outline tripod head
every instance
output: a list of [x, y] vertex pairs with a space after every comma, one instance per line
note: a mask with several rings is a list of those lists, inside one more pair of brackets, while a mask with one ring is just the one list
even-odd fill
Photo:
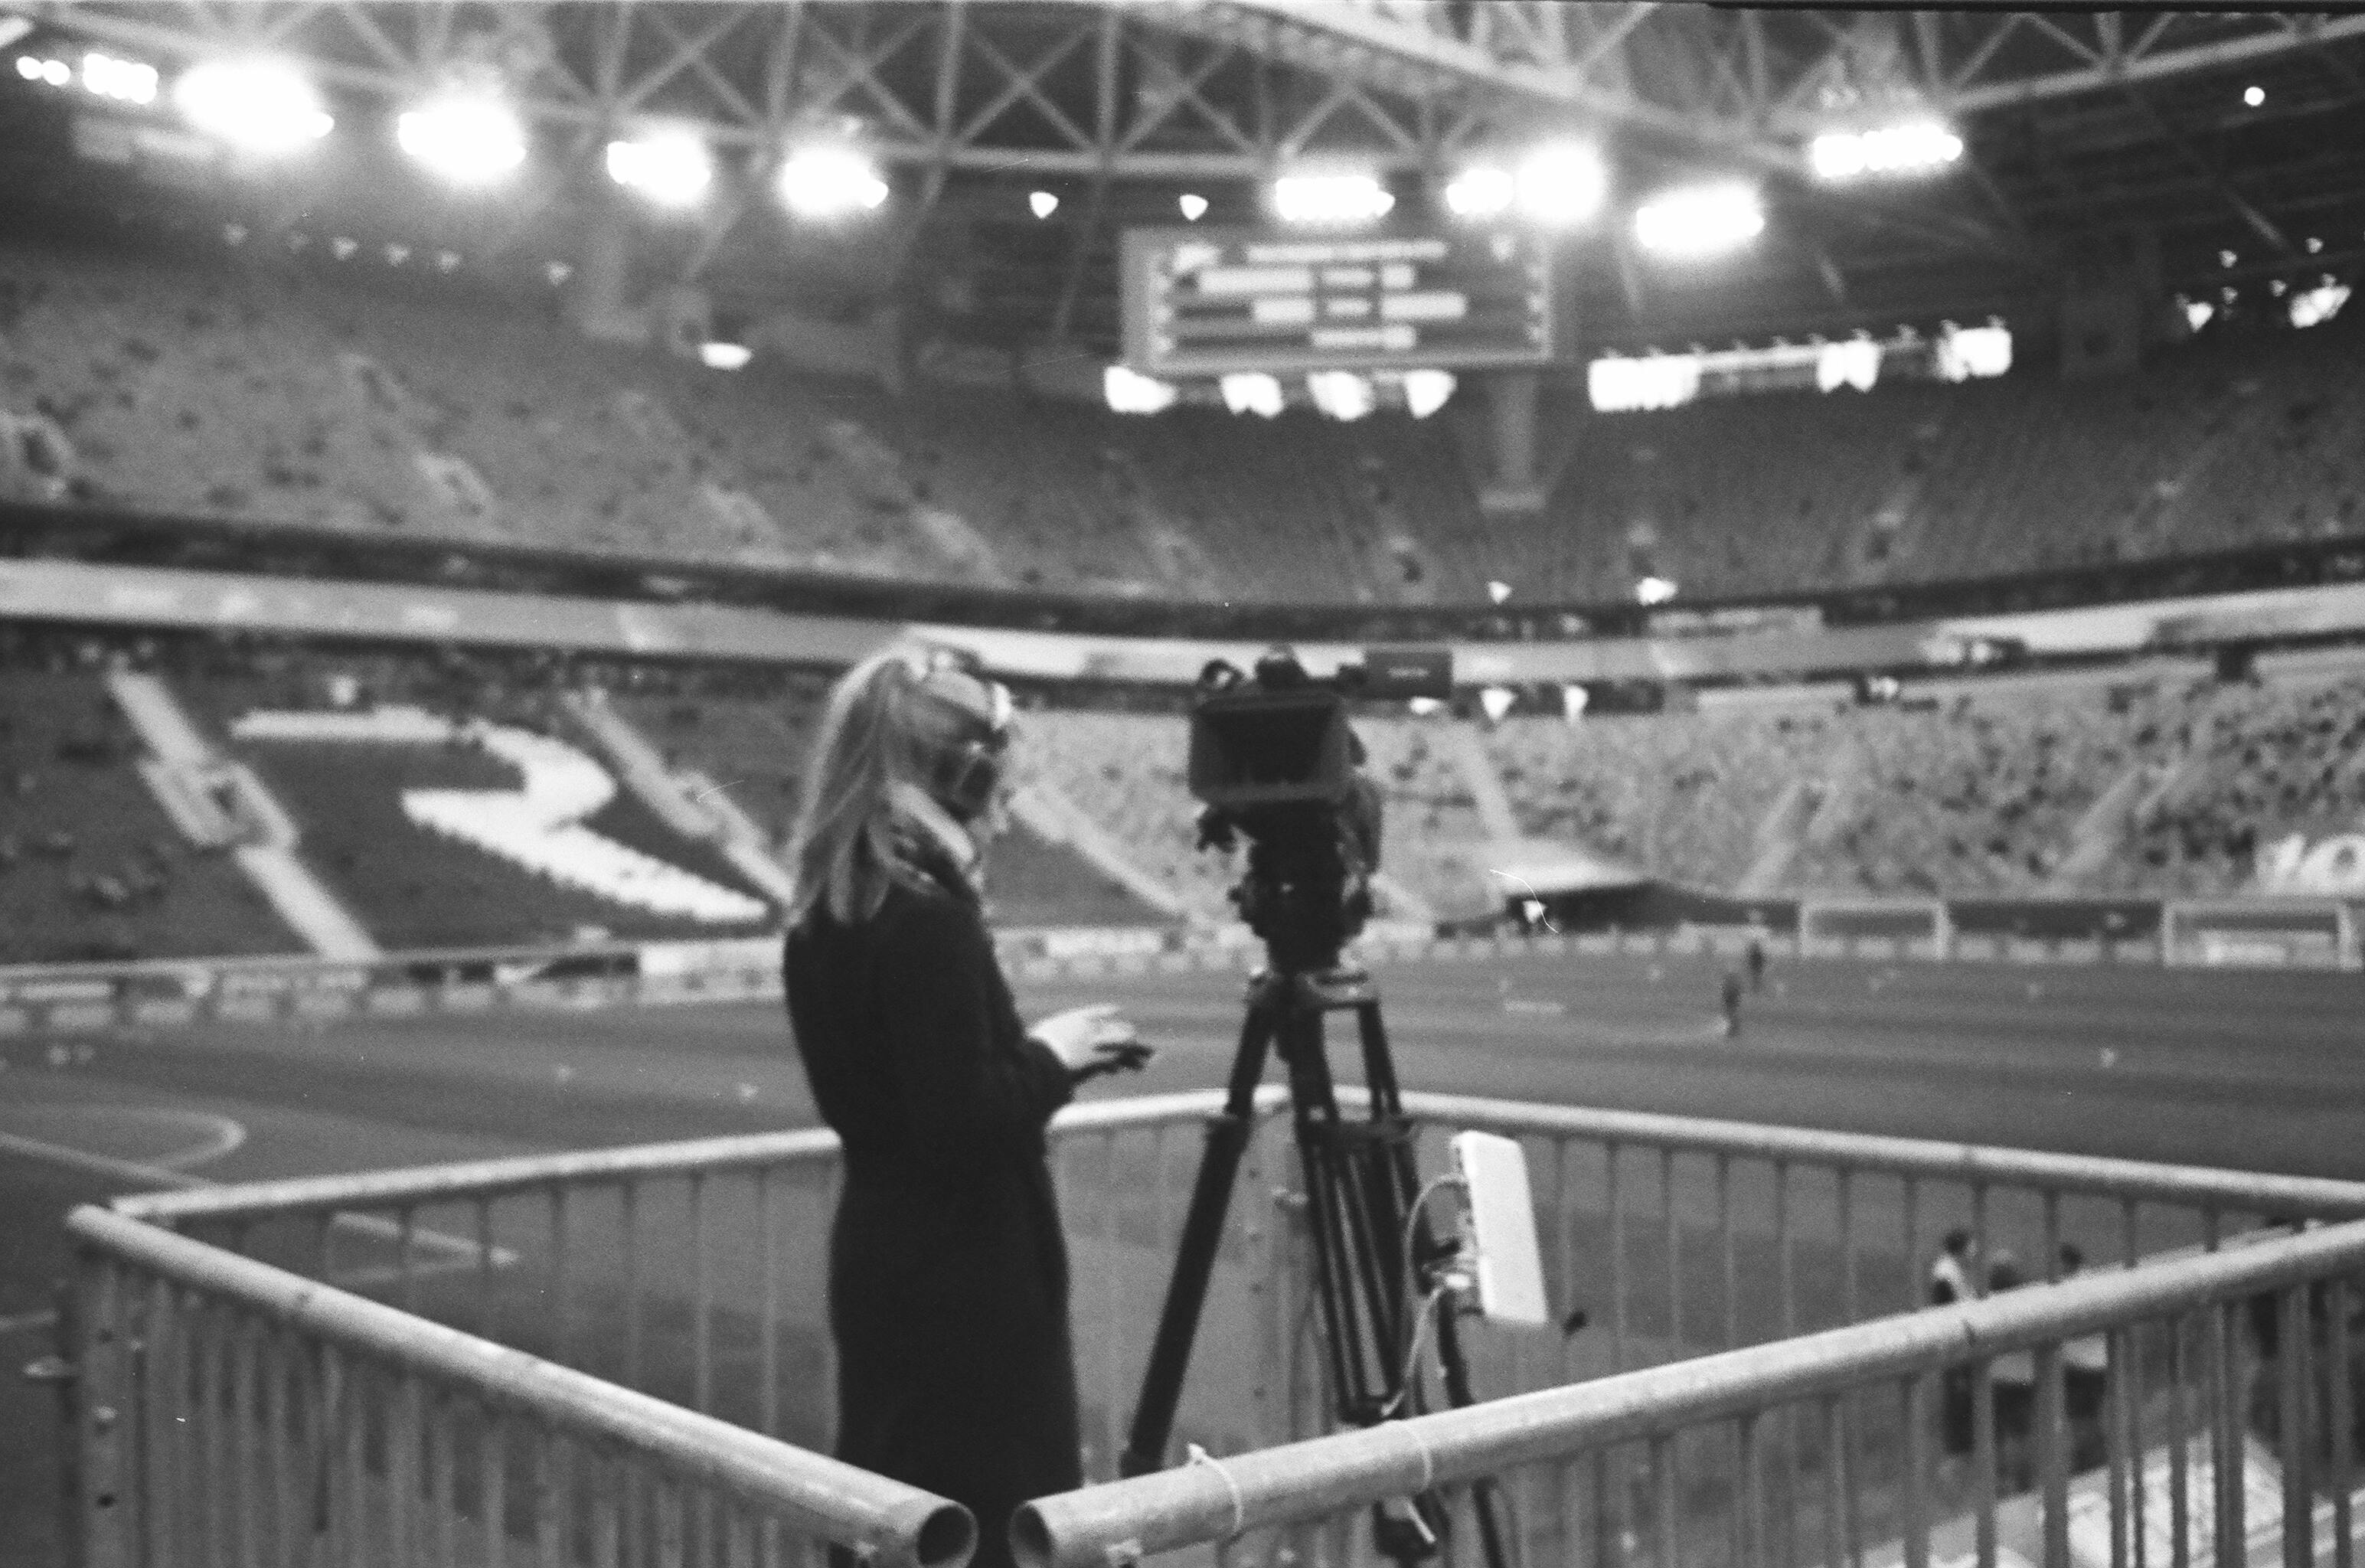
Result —
[[1247, 873], [1230, 895], [1248, 924], [1264, 942], [1272, 970], [1288, 975], [1335, 967], [1344, 946], [1362, 931], [1373, 910], [1370, 879], [1379, 861], [1382, 804], [1379, 791], [1361, 771], [1364, 753], [1348, 722], [1347, 674], [1328, 682], [1314, 680], [1287, 649], [1276, 649], [1259, 661], [1253, 678], [1219, 660], [1203, 671], [1193, 712], [1187, 781], [1204, 805], [1198, 822], [1200, 846], [1229, 849], [1244, 839], [1249, 850]]

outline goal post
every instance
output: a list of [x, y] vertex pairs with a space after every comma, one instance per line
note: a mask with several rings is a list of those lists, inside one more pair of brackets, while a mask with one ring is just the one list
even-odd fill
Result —
[[1799, 905], [1799, 936], [1801, 953], [1822, 956], [1945, 958], [1953, 948], [1953, 926], [1945, 901], [1935, 899], [1855, 898], [1808, 899]]
[[2177, 965], [2356, 969], [2361, 964], [2354, 912], [2349, 903], [2331, 899], [2254, 898], [2220, 900], [2173, 900], [2163, 905], [2161, 936], [2165, 961]]

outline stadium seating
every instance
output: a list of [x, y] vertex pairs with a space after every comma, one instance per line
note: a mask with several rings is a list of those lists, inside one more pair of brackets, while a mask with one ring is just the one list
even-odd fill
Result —
[[0, 412], [40, 424], [56, 498], [239, 519], [820, 567], [851, 573], [1190, 598], [1362, 599], [1474, 596], [1476, 579], [1440, 584], [1426, 532], [1469, 537], [1475, 515], [1448, 435], [1394, 416], [1357, 431], [1295, 415], [1270, 426], [1201, 410], [1145, 421], [1080, 405], [935, 387], [893, 399], [873, 385], [757, 369], [726, 376], [671, 357], [586, 342], [555, 317], [453, 290], [393, 294], [340, 286], [303, 264], [54, 252], [0, 246]]
[[1644, 575], [1675, 580], [1687, 599], [1974, 576], [2365, 531], [2365, 469], [2338, 434], [2365, 414], [2365, 390], [2349, 372], [2365, 324], [2345, 318], [2304, 333], [2226, 335], [2158, 352], [2143, 376], [2063, 385], [2034, 367], [2000, 381], [1717, 398], [1659, 412], [1595, 415], [1569, 391], [1544, 398], [1538, 452], [1552, 488], [1542, 512], [1482, 521], [1455, 420], [1383, 415], [1351, 426], [1296, 411], [1270, 421], [1189, 407], [1144, 420], [1053, 399], [925, 384], [896, 398], [871, 384], [758, 367], [735, 375], [580, 339], [555, 314], [434, 287], [393, 293], [342, 284], [319, 266], [0, 249], [0, 404], [42, 496], [248, 519], [807, 566], [859, 574], [1175, 598], [1280, 601], [1479, 602], [1489, 578], [1512, 582], [1524, 600], [1622, 600]]
[[2365, 679], [2351, 678], [2259, 687], [2246, 684], [2202, 687], [2187, 694], [2169, 713], [2180, 763], [2137, 812], [2128, 841], [2107, 872], [2113, 889], [2191, 896], [2220, 896], [2246, 890], [2269, 848], [2288, 834], [2320, 837], [2365, 828]]
[[275, 953], [293, 949], [297, 942], [225, 852], [188, 845], [143, 782], [136, 767], [140, 743], [109, 702], [99, 669], [0, 657], [0, 964]]
[[1607, 857], [1688, 886], [1722, 889], [1740, 883], [1756, 855], [1758, 828], [1793, 780], [1812, 776], [1828, 749], [1833, 721], [1818, 714], [1702, 714], [1592, 718], [1574, 726], [1557, 720], [1511, 719], [1491, 732], [1487, 749], [1527, 834], [1582, 845]]
[[1883, 386], [1867, 394], [1797, 392], [1720, 398], [1663, 411], [1596, 416], [1572, 395], [1546, 398], [1538, 454], [1556, 481], [1540, 515], [1497, 525], [1499, 572], [1527, 597], [1624, 599], [1642, 576], [1670, 578], [1687, 599], [1990, 575], [2365, 532], [2365, 466], [2337, 432], [2354, 427], [2365, 405], [2353, 368], [2365, 323], [2346, 317], [2305, 332], [2234, 334], [2156, 351], [2143, 375], [2063, 385], [2034, 364], [2001, 381]]

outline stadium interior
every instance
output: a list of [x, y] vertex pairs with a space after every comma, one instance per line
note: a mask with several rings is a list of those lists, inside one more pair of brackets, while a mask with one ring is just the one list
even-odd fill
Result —
[[[1237, 907], [1245, 857], [1208, 847], [1187, 764], [1204, 669], [1287, 645], [1342, 689], [1384, 822], [1358, 957], [1388, 990], [1423, 1171], [1478, 1126], [1521, 1139], [1560, 1332], [1470, 1328], [1484, 1401], [1568, 1391], [1560, 1442], [1456, 1472], [1444, 1558], [1490, 1568], [2201, 1567], [2251, 1507], [2250, 1561], [2351, 1568], [2365, 1405], [2358, 918], [2365, 902], [2365, 19], [2343, 12], [1777, 9], [1541, 0], [694, 0], [690, 3], [0, 1], [0, 1566], [402, 1562], [438, 1530], [443, 1561], [769, 1562], [857, 1526], [746, 1478], [829, 1449], [825, 1148], [779, 1013], [779, 941], [808, 748], [835, 677], [891, 644], [949, 645], [1011, 689], [1018, 709], [984, 908], [1026, 1009], [1116, 999], [1162, 1051], [1148, 1080], [1094, 1087], [1054, 1152], [1078, 1250], [1089, 1496], [1145, 1530], [1115, 1462], [1198, 1124], [1214, 1112], [1257, 944]], [[1350, 1452], [1323, 1511], [1270, 1513], [1252, 1461], [1331, 1439], [1288, 1219], [1264, 1227], [1234, 1215], [1182, 1433], [1233, 1518], [1159, 1543], [1047, 1504], [1018, 1560], [1118, 1568], [1170, 1549], [1337, 1568], [1384, 1555], [1355, 1512], [1434, 1489]], [[1909, 1320], [1949, 1227], [2070, 1293], [1921, 1355], [1867, 1338], [1855, 1383], [1737, 1362], [1722, 1405], [1620, 1428], [1582, 1401], [1591, 1380]], [[393, 1318], [302, 1316], [289, 1280], [656, 1394], [645, 1428], [578, 1387], [474, 1384]], [[879, 1523], [863, 1551], [941, 1568], [961, 1554]], [[1398, 655], [1449, 672], [1417, 697], [1358, 682]], [[2163, 1285], [2078, 1296], [2076, 1254]], [[207, 1489], [174, 1401], [231, 1456]], [[118, 1363], [116, 1329], [196, 1359]], [[117, 1424], [99, 1374], [152, 1380]]]

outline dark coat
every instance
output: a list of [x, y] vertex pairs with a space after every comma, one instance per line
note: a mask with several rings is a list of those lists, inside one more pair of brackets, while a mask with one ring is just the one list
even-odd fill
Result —
[[830, 1248], [830, 1318], [838, 1353], [839, 1458], [965, 1504], [979, 1519], [978, 1565], [1008, 1564], [1007, 1521], [1017, 1504], [1081, 1484], [1079, 1421], [1068, 1308], [1068, 1260], [1045, 1151], [1044, 1125], [1072, 1092], [1070, 1073], [1051, 1050], [1026, 1036], [974, 899], [956, 877], [924, 887], [896, 883], [872, 920], [844, 927], [819, 911], [787, 938], [783, 965], [794, 1037], [822, 1116], [843, 1138], [846, 1174]]

